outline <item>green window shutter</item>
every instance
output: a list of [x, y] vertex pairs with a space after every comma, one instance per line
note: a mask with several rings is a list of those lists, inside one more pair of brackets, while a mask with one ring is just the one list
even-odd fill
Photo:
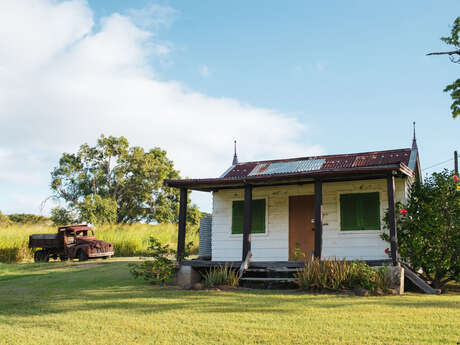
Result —
[[233, 201], [232, 206], [232, 234], [242, 234], [243, 232], [243, 225], [244, 209], [244, 205], [243, 201]]
[[[258, 199], [252, 201], [252, 224], [251, 233], [265, 233], [266, 200], [264, 199]], [[232, 234], [243, 234], [244, 210], [244, 201], [233, 201], [232, 206]]]
[[370, 193], [362, 194], [360, 212], [361, 210], [361, 216], [360, 223], [361, 229], [366, 230], [380, 230], [380, 209], [379, 192], [376, 193]]
[[353, 194], [341, 194], [340, 197], [340, 204], [341, 226], [341, 230], [354, 230], [358, 229], [358, 221], [357, 217], [358, 213], [358, 207], [357, 200]]
[[341, 227], [341, 230], [345, 231], [350, 230], [380, 230], [380, 209], [379, 192], [374, 193], [366, 193], [344, 194], [340, 196]]
[[252, 229], [251, 233], [265, 233], [265, 218], [266, 204], [266, 200], [264, 199], [260, 199], [256, 200], [253, 200], [252, 205]]

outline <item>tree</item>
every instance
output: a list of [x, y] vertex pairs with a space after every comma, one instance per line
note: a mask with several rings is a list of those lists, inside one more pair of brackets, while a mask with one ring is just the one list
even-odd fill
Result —
[[78, 222], [77, 218], [71, 211], [66, 209], [62, 207], [56, 207], [51, 210], [51, 216], [50, 218], [55, 225], [61, 226], [73, 224], [77, 222]]
[[[163, 181], [167, 179], [179, 179], [179, 172], [175, 169], [172, 161], [167, 158], [166, 152], [157, 147], [146, 152], [142, 147], [130, 147], [126, 138], [101, 135], [96, 146], [92, 147], [87, 144], [82, 144], [76, 154], [64, 153], [60, 159], [59, 164], [52, 172], [51, 188], [54, 193], [53, 197], [66, 201], [67, 216], [60, 210], [55, 211], [56, 216], [72, 218], [69, 214], [77, 214], [76, 220], [90, 222], [94, 224], [111, 222], [128, 223], [141, 221], [165, 223], [178, 221], [179, 191], [173, 188], [164, 186]], [[190, 209], [189, 220], [196, 225], [199, 220], [195, 214], [200, 212], [194, 204]]]
[[88, 195], [83, 202], [78, 205], [78, 209], [82, 218], [92, 224], [108, 224], [115, 223], [117, 219], [117, 205], [115, 200], [111, 198], [103, 198], [96, 194], [97, 195]]
[[[430, 282], [434, 288], [440, 288], [450, 281], [455, 280], [460, 281], [460, 194], [457, 190], [457, 180], [448, 170], [441, 173], [435, 173], [424, 181], [424, 183], [416, 182], [411, 186], [409, 198], [406, 204], [397, 203], [397, 224], [399, 251], [402, 261], [416, 270], [422, 269], [424, 277]], [[384, 234], [383, 238], [389, 242], [389, 234]], [[387, 228], [389, 228], [387, 212], [386, 218]]]
[[[457, 17], [455, 20], [451, 30], [451, 35], [448, 37], [442, 37], [441, 40], [447, 44], [453, 46], [454, 50], [443, 52], [433, 52], [426, 55], [448, 55], [450, 59], [453, 63], [460, 63], [460, 17]], [[455, 119], [460, 113], [460, 79], [456, 79], [452, 84], [447, 85], [443, 91], [445, 92], [449, 92], [453, 101], [451, 107], [452, 115]]]
[[11, 214], [7, 216], [10, 221], [14, 223], [23, 224], [46, 224], [48, 223], [50, 219], [46, 217], [32, 214], [17, 213], [15, 214]]

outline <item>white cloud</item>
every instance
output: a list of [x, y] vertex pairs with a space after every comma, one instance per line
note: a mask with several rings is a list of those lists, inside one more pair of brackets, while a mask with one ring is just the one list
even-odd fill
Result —
[[[100, 29], [96, 30], [91, 9], [82, 1], [71, 1], [59, 3], [49, 0], [1, 0], [0, 5], [0, 127], [2, 131], [0, 138], [0, 161], [7, 154], [9, 164], [0, 166], [0, 183], [25, 183], [42, 184], [43, 198], [48, 195], [49, 172], [57, 163], [59, 155], [64, 151], [75, 151], [82, 142], [94, 143], [100, 134], [126, 136], [131, 143], [149, 148], [155, 146], [164, 147], [184, 176], [197, 177], [216, 177], [231, 163], [233, 138], [238, 140], [240, 160], [245, 160], [315, 154], [321, 151], [320, 146], [304, 146], [298, 141], [307, 128], [295, 119], [273, 110], [244, 104], [235, 99], [210, 97], [189, 89], [180, 83], [159, 81], [149, 62], [152, 57], [159, 59], [169, 51], [158, 49], [162, 44], [156, 37], [156, 25], [165, 25], [167, 18], [151, 19], [153, 24], [138, 24], [140, 14], [134, 12], [134, 19], [127, 15], [114, 14], [102, 20]], [[0, 196], [0, 210], [8, 203], [8, 194]], [[32, 171], [38, 174], [30, 178], [24, 175]], [[159, 16], [168, 16], [162, 11]], [[21, 162], [28, 162], [26, 168]]]
[[145, 29], [149, 29], [154, 31], [158, 31], [163, 28], [169, 28], [178, 14], [176, 10], [168, 6], [152, 3], [142, 9], [131, 9], [126, 12], [127, 16], [131, 18], [136, 25], [140, 27]]

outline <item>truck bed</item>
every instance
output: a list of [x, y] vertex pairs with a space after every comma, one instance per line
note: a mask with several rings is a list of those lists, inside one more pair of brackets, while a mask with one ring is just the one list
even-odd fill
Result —
[[58, 248], [62, 246], [62, 242], [58, 240], [58, 235], [56, 234], [34, 234], [29, 236], [29, 248]]

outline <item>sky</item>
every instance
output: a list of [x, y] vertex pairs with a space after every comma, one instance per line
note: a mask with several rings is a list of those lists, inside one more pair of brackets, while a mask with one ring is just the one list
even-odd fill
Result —
[[[460, 119], [452, 119], [449, 110], [451, 99], [442, 89], [459, 76], [459, 66], [443, 56], [429, 57], [425, 53], [449, 48], [438, 39], [449, 34], [454, 18], [460, 15], [460, 1], [290, 1], [223, 1], [21, 0], [1, 0], [0, 5], [0, 209], [3, 213], [33, 213], [46, 215], [55, 203], [46, 200], [50, 195], [50, 174], [63, 152], [76, 152], [82, 143], [93, 145], [101, 134], [126, 137], [132, 145], [164, 148], [183, 177], [218, 177], [232, 162], [233, 140], [237, 140], [239, 161], [258, 160], [312, 155], [360, 152], [410, 147], [412, 138], [412, 122], [416, 121], [417, 136], [423, 174], [453, 167], [453, 150], [460, 150]], [[204, 211], [211, 210], [211, 195], [194, 191], [191, 199]], [[435, 167], [431, 166], [452, 159]]]

